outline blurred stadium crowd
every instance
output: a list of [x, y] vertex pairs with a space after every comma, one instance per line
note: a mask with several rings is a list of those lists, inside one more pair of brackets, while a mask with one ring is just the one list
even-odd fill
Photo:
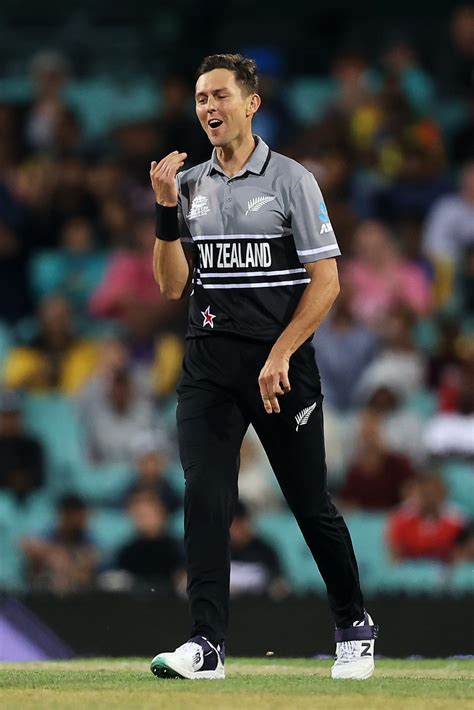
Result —
[[[65, 593], [89, 589], [185, 590], [181, 544], [183, 479], [177, 455], [174, 419], [176, 382], [180, 371], [186, 327], [186, 302], [165, 302], [153, 280], [154, 204], [148, 176], [150, 162], [175, 149], [187, 151], [190, 166], [207, 159], [211, 150], [193, 115], [192, 77], [170, 73], [160, 82], [141, 74], [126, 83], [76, 75], [66, 55], [44, 50], [33, 57], [28, 78], [1, 77], [0, 86], [0, 588]], [[284, 75], [277, 49], [256, 50], [263, 102], [253, 128], [274, 148], [298, 160], [314, 173], [322, 189], [343, 256], [339, 261], [342, 290], [334, 309], [313, 340], [323, 383], [329, 485], [351, 528], [365, 586], [371, 592], [425, 591], [452, 594], [472, 589], [474, 479], [474, 13], [472, 6], [454, 10], [443, 50], [442, 72], [427, 71], [408, 37], [391, 42], [375, 63], [351, 48], [337, 53], [328, 74]], [[322, 582], [280, 495], [256, 436], [250, 431], [242, 446], [239, 510], [232, 528], [232, 591], [281, 595], [322, 590]]]

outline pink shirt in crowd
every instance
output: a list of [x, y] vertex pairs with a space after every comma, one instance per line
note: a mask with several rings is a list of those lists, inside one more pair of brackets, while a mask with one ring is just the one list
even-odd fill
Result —
[[145, 305], [155, 305], [162, 302], [162, 297], [153, 275], [151, 255], [122, 250], [111, 258], [110, 263], [102, 282], [92, 295], [90, 306], [90, 312], [96, 317], [119, 317], [123, 307], [127, 302], [133, 301]]
[[417, 314], [424, 314], [428, 309], [431, 302], [431, 293], [429, 281], [420, 268], [406, 260], [396, 260], [382, 271], [378, 272], [361, 260], [354, 259], [346, 264], [343, 273], [343, 278], [351, 290], [354, 315], [370, 325], [375, 325], [396, 305], [402, 304], [408, 306]]

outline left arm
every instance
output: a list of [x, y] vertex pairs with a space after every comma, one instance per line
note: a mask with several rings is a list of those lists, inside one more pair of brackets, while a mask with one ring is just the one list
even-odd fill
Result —
[[335, 258], [330, 258], [304, 264], [311, 279], [310, 283], [305, 290], [290, 322], [275, 343], [259, 376], [258, 381], [265, 410], [268, 414], [281, 412], [277, 396], [281, 396], [290, 390], [290, 385], [288, 377], [289, 363], [292, 355], [311, 335], [327, 315], [339, 292], [339, 284], [337, 266]]

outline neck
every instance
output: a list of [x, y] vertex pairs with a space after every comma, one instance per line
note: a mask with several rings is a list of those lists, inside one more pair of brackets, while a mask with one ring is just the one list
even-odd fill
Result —
[[217, 147], [216, 152], [217, 158], [219, 163], [227, 175], [231, 177], [240, 172], [249, 159], [256, 147], [256, 141], [251, 133], [248, 133], [243, 136], [240, 136], [225, 146]]

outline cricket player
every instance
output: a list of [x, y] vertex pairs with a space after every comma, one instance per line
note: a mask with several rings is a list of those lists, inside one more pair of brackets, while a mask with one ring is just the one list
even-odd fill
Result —
[[177, 150], [151, 165], [150, 176], [157, 203], [157, 238], [153, 255], [154, 274], [165, 298], [179, 299], [190, 290], [189, 328], [182, 375], [178, 385], [177, 421], [180, 456], [185, 475], [185, 545], [192, 626], [189, 640], [172, 652], [161, 653], [152, 660], [151, 669], [158, 677], [223, 679], [229, 604], [229, 529], [238, 495], [239, 450], [249, 423], [256, 429], [290, 509], [295, 517], [327, 587], [329, 604], [335, 623], [336, 659], [331, 672], [333, 678], [365, 679], [373, 675], [376, 628], [364, 606], [355, 556], [347, 526], [327, 493], [321, 386], [311, 341], [314, 332], [329, 311], [339, 291], [336, 258], [340, 253], [320, 189], [311, 173], [295, 161], [272, 151], [261, 138], [252, 134], [252, 120], [261, 103], [255, 62], [236, 54], [207, 56], [198, 69], [195, 91], [196, 114], [214, 149], [209, 161], [178, 173], [188, 155]]

